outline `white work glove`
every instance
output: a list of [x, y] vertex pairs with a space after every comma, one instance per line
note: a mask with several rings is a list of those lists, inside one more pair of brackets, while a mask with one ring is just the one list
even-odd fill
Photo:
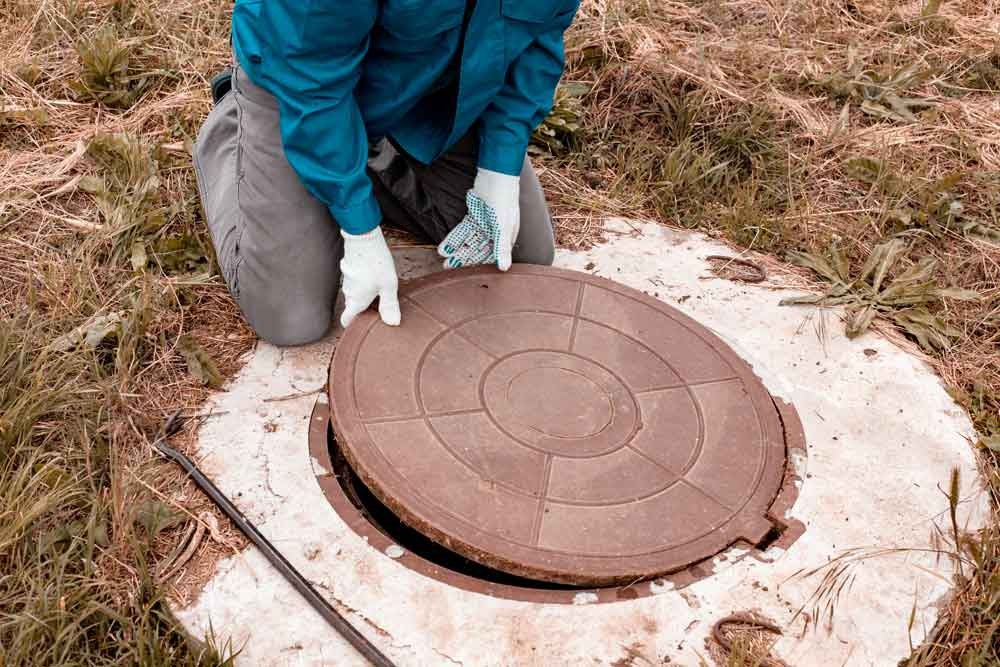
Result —
[[344, 256], [340, 263], [343, 279], [342, 289], [345, 297], [345, 308], [341, 317], [341, 324], [345, 328], [378, 297], [379, 301], [378, 311], [383, 322], [390, 326], [399, 326], [401, 319], [400, 308], [397, 295], [398, 280], [393, 258], [379, 226], [366, 234], [354, 235], [341, 231], [344, 241]]
[[464, 220], [451, 231], [438, 247], [438, 252], [445, 259], [444, 267], [448, 269], [471, 265], [496, 263], [500, 271], [507, 271], [512, 263], [512, 250], [518, 236], [520, 227], [519, 176], [512, 176], [479, 168], [472, 190], [468, 192], [466, 197], [468, 212]]

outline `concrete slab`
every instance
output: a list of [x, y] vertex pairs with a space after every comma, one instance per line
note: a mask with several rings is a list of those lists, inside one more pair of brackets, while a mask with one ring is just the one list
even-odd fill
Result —
[[[213, 402], [224, 414], [204, 424], [199, 441], [202, 467], [262, 531], [348, 618], [400, 665], [456, 664], [493, 665], [612, 664], [635, 652], [651, 664], [710, 665], [704, 642], [714, 622], [734, 612], [758, 611], [786, 629], [775, 652], [792, 666], [893, 665], [929, 632], [950, 589], [951, 563], [928, 552], [935, 526], [947, 526], [946, 488], [951, 468], [960, 468], [963, 484], [962, 521], [972, 528], [983, 524], [986, 506], [969, 441], [974, 433], [965, 413], [953, 403], [929, 367], [874, 333], [856, 342], [846, 340], [833, 312], [826, 312], [827, 327], [816, 327], [817, 312], [777, 306], [790, 291], [715, 279], [704, 257], [731, 252], [703, 235], [671, 231], [650, 223], [609, 222], [609, 242], [582, 253], [559, 252], [556, 265], [607, 277], [660, 298], [712, 329], [750, 362], [771, 392], [796, 404], [809, 444], [808, 473], [792, 513], [808, 530], [787, 552], [771, 549], [764, 557], [719, 563], [714, 574], [679, 591], [665, 585], [652, 597], [607, 604], [588, 604], [594, 597], [580, 596], [579, 605], [547, 605], [486, 597], [423, 577], [370, 546], [344, 524], [322, 496], [307, 449], [307, 432], [315, 396], [269, 401], [322, 387], [335, 340], [288, 351], [261, 344], [238, 377]], [[361, 665], [361, 658], [314, 613], [254, 549], [224, 561], [198, 601], [177, 613], [193, 633], [202, 634], [210, 627], [244, 649], [239, 662], [245, 665]], [[807, 622], [823, 574], [802, 576], [837, 559], [852, 562], [853, 587], [839, 598], [832, 624]], [[398, 255], [401, 274], [415, 276], [439, 266], [432, 253], [410, 249]], [[912, 636], [908, 636], [907, 621], [916, 607]]]

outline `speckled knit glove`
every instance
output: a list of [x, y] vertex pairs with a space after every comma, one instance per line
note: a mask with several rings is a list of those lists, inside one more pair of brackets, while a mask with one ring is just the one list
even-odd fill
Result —
[[444, 259], [444, 268], [455, 268], [479, 264], [496, 263], [501, 272], [508, 270], [512, 262], [512, 250], [520, 229], [519, 177], [479, 169], [473, 188], [466, 196], [468, 212], [465, 218], [439, 245], [438, 252]]
[[452, 230], [438, 248], [439, 254], [445, 258], [443, 266], [447, 269], [451, 269], [494, 262], [494, 239], [496, 232], [495, 216], [489, 208], [475, 193], [470, 191], [465, 195], [469, 212], [461, 223]]
[[379, 301], [378, 309], [383, 323], [392, 326], [399, 326], [401, 318], [398, 296], [398, 279], [393, 258], [379, 226], [366, 234], [354, 235], [341, 231], [344, 241], [344, 255], [340, 264], [343, 277], [343, 291], [345, 299], [345, 308], [341, 318], [341, 324], [345, 328], [378, 297]]

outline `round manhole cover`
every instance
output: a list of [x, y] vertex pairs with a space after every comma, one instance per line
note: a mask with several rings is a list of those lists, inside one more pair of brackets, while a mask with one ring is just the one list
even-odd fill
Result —
[[407, 284], [399, 291], [405, 325], [396, 329], [382, 325], [375, 313], [367, 313], [345, 332], [335, 352], [330, 381], [333, 426], [346, 458], [369, 489], [406, 523], [438, 543], [488, 567], [537, 580], [587, 586], [619, 584], [673, 572], [710, 557], [739, 542], [757, 545], [775, 527], [768, 514], [785, 476], [786, 444], [781, 417], [768, 392], [746, 363], [713, 334], [683, 314], [639, 292], [590, 275], [556, 269], [518, 266], [505, 275], [488, 268], [442, 273]]

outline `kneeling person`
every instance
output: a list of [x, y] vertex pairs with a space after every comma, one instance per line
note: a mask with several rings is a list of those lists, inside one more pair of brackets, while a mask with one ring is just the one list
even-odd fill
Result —
[[222, 273], [245, 317], [261, 337], [277, 345], [305, 344], [323, 336], [329, 328], [341, 277], [346, 305], [341, 321], [344, 327], [376, 300], [384, 323], [400, 324], [396, 270], [380, 226], [384, 222], [437, 242], [446, 268], [491, 263], [506, 271], [513, 262], [551, 264], [554, 252], [552, 224], [539, 182], [525, 154], [531, 134], [551, 109], [553, 94], [563, 69], [563, 35], [578, 8], [579, 0], [265, 0], [236, 0], [233, 18], [234, 67], [231, 75], [215, 81], [216, 104], [200, 132], [194, 154], [200, 192]]

